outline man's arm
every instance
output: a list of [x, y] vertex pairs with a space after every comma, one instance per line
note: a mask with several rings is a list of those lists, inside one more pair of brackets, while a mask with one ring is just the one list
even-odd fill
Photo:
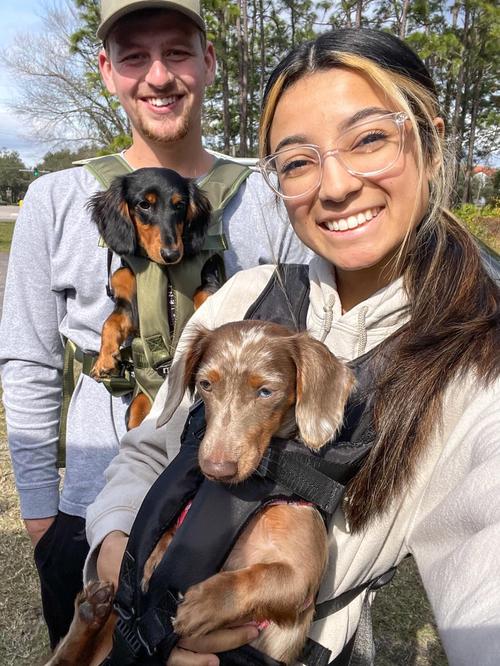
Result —
[[223, 214], [224, 229], [230, 248], [223, 254], [228, 277], [241, 270], [264, 264], [287, 263], [308, 263], [314, 254], [302, 243], [293, 230], [281, 200], [277, 198], [258, 172], [249, 176], [233, 199], [229, 203]]
[[40, 187], [30, 187], [17, 220], [10, 254], [0, 330], [0, 361], [2, 373], [3, 400], [6, 414], [8, 438], [21, 505], [21, 512], [33, 542], [39, 539], [51, 523], [58, 510], [59, 475], [56, 466], [63, 355], [63, 347], [58, 327], [65, 310], [64, 296], [51, 290], [51, 265], [52, 235], [50, 214], [43, 198], [39, 194]]

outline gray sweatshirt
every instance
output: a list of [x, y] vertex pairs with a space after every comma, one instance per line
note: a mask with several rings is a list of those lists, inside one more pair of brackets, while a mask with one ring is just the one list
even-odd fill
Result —
[[[63, 361], [63, 337], [69, 338], [84, 350], [99, 351], [102, 324], [114, 306], [106, 294], [107, 272], [107, 250], [98, 244], [99, 234], [85, 207], [87, 199], [101, 187], [89, 172], [80, 167], [44, 176], [30, 186], [16, 224], [9, 262], [0, 330], [0, 365], [9, 443], [23, 518], [39, 518], [55, 515], [58, 509], [72, 515], [85, 517], [86, 509], [104, 485], [104, 471], [118, 451], [120, 437], [125, 433], [125, 415], [128, 399], [111, 397], [104, 387], [85, 375], [80, 377], [70, 404], [67, 427], [66, 471], [61, 492], [61, 480], [56, 464]], [[230, 248], [224, 256], [228, 277], [241, 269], [278, 260], [303, 263], [309, 260], [309, 252], [296, 237], [259, 174], [252, 174], [226, 209], [223, 217], [224, 229]], [[119, 259], [115, 256], [113, 269], [119, 267]]]

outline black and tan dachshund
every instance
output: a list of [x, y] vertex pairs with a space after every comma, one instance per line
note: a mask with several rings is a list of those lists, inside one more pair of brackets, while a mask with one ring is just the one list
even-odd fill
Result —
[[[181, 176], [175, 171], [164, 168], [142, 168], [131, 173], [115, 178], [108, 190], [95, 194], [88, 203], [91, 216], [108, 248], [120, 256], [134, 255], [142, 250], [153, 262], [165, 265], [173, 265], [200, 252], [203, 246], [210, 219], [211, 205], [207, 198], [194, 182]], [[102, 331], [100, 351], [90, 374], [98, 381], [115, 374], [118, 370], [121, 346], [129, 336], [138, 334], [136, 287], [136, 279], [132, 269], [125, 265], [114, 272], [111, 278], [111, 287], [115, 302], [114, 310], [105, 322]], [[193, 298], [196, 308], [220, 286], [218, 278], [211, 270], [202, 270], [201, 284]], [[131, 428], [139, 425], [150, 409], [149, 398], [140, 392], [130, 406], [127, 427]]]

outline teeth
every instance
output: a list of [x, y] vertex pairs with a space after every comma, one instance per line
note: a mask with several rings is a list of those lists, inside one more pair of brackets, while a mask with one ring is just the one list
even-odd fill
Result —
[[328, 230], [333, 231], [343, 231], [355, 228], [374, 218], [380, 212], [380, 208], [376, 207], [377, 208], [369, 209], [356, 215], [349, 216], [348, 218], [342, 218], [338, 220], [332, 221], [329, 220], [324, 223]]
[[172, 97], [160, 98], [149, 98], [149, 102], [154, 106], [158, 107], [165, 106], [172, 104], [176, 101], [176, 97], [170, 96]]

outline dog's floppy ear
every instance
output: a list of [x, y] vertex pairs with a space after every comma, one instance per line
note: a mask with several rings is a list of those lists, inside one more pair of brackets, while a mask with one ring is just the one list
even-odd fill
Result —
[[192, 179], [188, 182], [189, 198], [189, 203], [184, 228], [183, 237], [184, 251], [186, 256], [191, 256], [197, 254], [203, 247], [207, 230], [210, 222], [210, 217], [212, 210], [211, 205], [207, 197], [196, 184]]
[[318, 449], [331, 439], [337, 432], [342, 422], [345, 404], [354, 384], [354, 378], [350, 369], [333, 355], [323, 343], [310, 337], [307, 333], [301, 333], [296, 336], [296, 354], [295, 361], [297, 370], [296, 403], [296, 421], [300, 436], [306, 445], [313, 449]]
[[111, 250], [119, 255], [129, 255], [134, 254], [136, 247], [136, 233], [125, 198], [124, 186], [124, 175], [113, 180], [108, 190], [93, 195], [89, 200], [87, 206], [91, 213], [91, 218], [95, 222], [104, 241]]
[[168, 422], [181, 402], [184, 395], [187, 389], [193, 395], [195, 387], [196, 374], [200, 363], [207, 348], [210, 331], [203, 327], [197, 326], [187, 340], [187, 346], [184, 351], [178, 354], [171, 368], [168, 378], [168, 392], [164, 407], [157, 421], [157, 428]]

